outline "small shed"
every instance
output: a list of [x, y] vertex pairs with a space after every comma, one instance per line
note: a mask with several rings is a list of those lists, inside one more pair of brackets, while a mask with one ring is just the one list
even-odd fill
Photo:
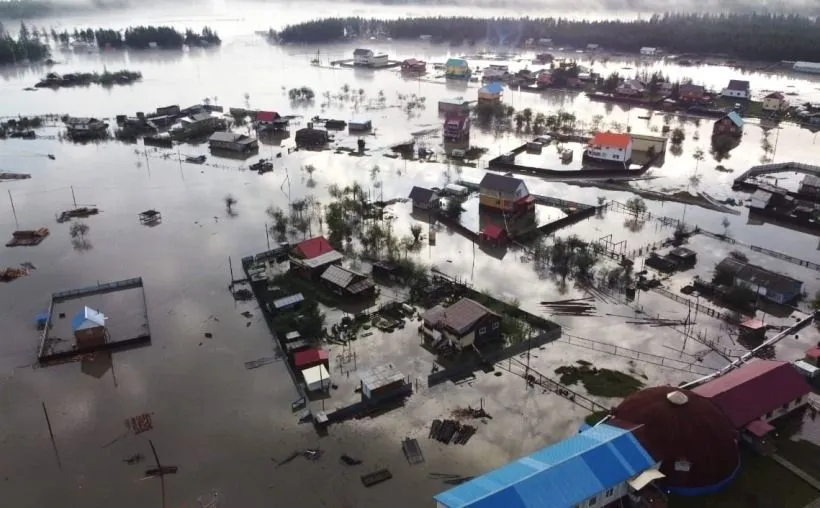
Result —
[[744, 121], [737, 112], [733, 111], [714, 122], [713, 129], [713, 136], [721, 136], [725, 135], [737, 137], [741, 136], [743, 131]]
[[294, 353], [293, 358], [294, 366], [302, 370], [319, 365], [329, 366], [329, 356], [326, 350], [319, 348], [310, 348]]
[[386, 364], [375, 368], [363, 375], [361, 379], [361, 391], [363, 400], [382, 400], [401, 392], [403, 388], [407, 385], [404, 375], [390, 364]]
[[678, 264], [679, 268], [690, 267], [694, 266], [697, 261], [697, 255], [693, 250], [683, 247], [677, 247], [669, 252], [668, 256], [670, 259]]
[[297, 331], [291, 331], [286, 334], [284, 339], [286, 343], [294, 342], [298, 340], [301, 340], [301, 334]]
[[106, 334], [106, 329], [105, 322], [107, 318], [101, 313], [87, 306], [75, 315], [72, 320], [72, 328], [76, 341], [78, 347], [84, 347], [101, 344], [105, 342]]
[[245, 153], [253, 151], [258, 149], [258, 140], [245, 135], [231, 132], [214, 132], [209, 139], [209, 148], [213, 150], [226, 150], [236, 152]]
[[436, 208], [438, 207], [439, 198], [438, 193], [430, 189], [414, 186], [411, 191], [408, 197], [412, 202], [414, 208], [424, 209], [426, 210]]
[[305, 381], [307, 390], [312, 392], [315, 391], [321, 391], [329, 389], [331, 384], [330, 375], [327, 369], [324, 365], [317, 365], [301, 371]]
[[477, 96], [479, 103], [491, 103], [500, 101], [503, 91], [503, 87], [501, 83], [497, 82], [492, 82], [479, 89]]
[[318, 147], [327, 144], [330, 140], [328, 132], [322, 129], [316, 129], [312, 127], [306, 127], [296, 131], [295, 136], [295, 142], [298, 147]]
[[449, 113], [468, 113], [470, 109], [470, 103], [462, 98], [457, 98], [440, 100], [438, 103], [438, 111], [440, 114]]
[[509, 239], [506, 231], [498, 225], [494, 223], [489, 223], [480, 231], [479, 235], [482, 242], [494, 245], [503, 245], [507, 243]]
[[368, 132], [372, 130], [372, 120], [358, 119], [356, 120], [352, 120], [348, 122], [348, 128], [349, 132]]
[[461, 196], [465, 196], [469, 194], [469, 189], [464, 186], [452, 183], [445, 185], [442, 193], [450, 195]]
[[762, 320], [755, 318], [748, 318], [740, 323], [739, 328], [739, 332], [740, 338], [748, 341], [755, 342], [762, 341], [765, 337], [767, 326]]

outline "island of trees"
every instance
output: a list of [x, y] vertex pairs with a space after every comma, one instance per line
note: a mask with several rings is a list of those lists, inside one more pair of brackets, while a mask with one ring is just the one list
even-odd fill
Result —
[[14, 38], [0, 25], [0, 65], [17, 63], [25, 61], [38, 61], [47, 58], [50, 53], [50, 44], [67, 46], [75, 42], [94, 44], [103, 49], [133, 49], [137, 50], [153, 48], [164, 49], [181, 49], [185, 44], [189, 47], [202, 47], [217, 46], [221, 44], [221, 40], [215, 31], [205, 26], [199, 33], [187, 28], [184, 34], [168, 26], [139, 26], [120, 31], [109, 29], [92, 29], [57, 32], [54, 28], [49, 32], [44, 29], [29, 28], [25, 23], [21, 23], [18, 37]]
[[286, 43], [330, 43], [352, 38], [385, 37], [396, 39], [417, 39], [424, 34], [434, 41], [456, 43], [474, 43], [488, 38], [490, 24], [503, 27], [521, 43], [529, 39], [550, 38], [554, 46], [581, 48], [593, 43], [608, 50], [638, 52], [641, 47], [660, 47], [669, 52], [708, 55], [719, 54], [741, 59], [764, 61], [797, 60], [820, 61], [820, 20], [794, 15], [760, 14], [664, 14], [641, 20], [586, 21], [551, 18], [512, 18], [484, 19], [465, 17], [431, 17], [385, 20], [354, 17], [317, 20], [288, 26], [278, 32], [270, 31], [270, 39]]

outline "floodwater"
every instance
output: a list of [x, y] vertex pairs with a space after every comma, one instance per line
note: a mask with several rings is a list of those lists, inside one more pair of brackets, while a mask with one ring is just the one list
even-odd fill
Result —
[[[487, 159], [520, 144], [526, 135], [473, 131], [472, 144], [489, 149], [476, 168], [440, 163], [420, 163], [382, 157], [391, 144], [409, 139], [411, 132], [438, 127], [437, 101], [448, 96], [475, 97], [477, 84], [453, 87], [438, 80], [407, 80], [391, 70], [373, 72], [311, 67], [317, 48], [270, 46], [253, 31], [310, 17], [319, 11], [292, 4], [275, 13], [258, 5], [239, 11], [226, 5], [206, 14], [136, 14], [126, 24], [170, 23], [182, 27], [212, 25], [226, 41], [219, 50], [181, 52], [57, 54], [55, 72], [131, 69], [143, 72], [144, 81], [127, 87], [24, 91], [49, 70], [42, 67], [2, 69], [0, 115], [59, 113], [110, 118], [171, 104], [190, 105], [208, 98], [219, 105], [262, 108], [301, 115], [293, 130], [315, 114], [343, 119], [372, 118], [376, 135], [366, 138], [369, 154], [359, 158], [327, 151], [286, 153], [292, 138], [278, 146], [262, 145], [260, 157], [274, 157], [275, 170], [263, 176], [244, 170], [250, 162], [210, 157], [205, 165], [179, 164], [176, 153], [115, 142], [81, 145], [61, 141], [57, 125], [41, 129], [42, 140], [1, 140], [0, 169], [30, 173], [31, 180], [0, 183], [0, 214], [0, 238], [9, 238], [13, 230], [48, 226], [52, 233], [39, 247], [0, 248], [0, 267], [30, 262], [37, 268], [28, 276], [0, 287], [0, 457], [3, 498], [15, 506], [162, 506], [160, 480], [143, 478], [151, 458], [135, 466], [121, 461], [137, 452], [150, 458], [150, 438], [164, 465], [177, 465], [180, 471], [164, 480], [168, 506], [197, 507], [216, 490], [227, 506], [420, 506], [446, 486], [427, 477], [427, 472], [475, 474], [573, 433], [585, 411], [554, 395], [525, 390], [524, 382], [507, 374], [480, 376], [468, 384], [421, 388], [406, 407], [376, 418], [335, 425], [324, 439], [290, 413], [296, 392], [282, 363], [245, 371], [244, 362], [273, 354], [273, 343], [254, 303], [236, 304], [226, 288], [240, 257], [267, 249], [265, 209], [309, 196], [326, 202], [329, 185], [362, 184], [372, 196], [386, 200], [405, 197], [413, 185], [435, 186], [458, 180], [479, 181]], [[78, 363], [31, 369], [39, 339], [33, 316], [46, 309], [50, 292], [138, 276], [144, 280], [153, 344], [114, 355], [109, 369], [89, 375]], [[538, 276], [518, 251], [486, 254], [460, 235], [440, 227], [435, 244], [408, 255], [540, 313], [540, 301], [582, 296], [580, 289]], [[668, 119], [687, 131], [681, 156], [668, 155], [664, 166], [651, 172], [656, 179], [633, 184], [665, 191], [697, 191], [690, 178], [697, 169], [697, 187], [717, 199], [748, 196], [731, 192], [732, 174], [714, 170], [719, 163], [740, 173], [761, 159], [763, 130], [753, 121], [728, 161], [714, 161], [708, 153], [709, 123]], [[673, 329], [626, 324], [635, 311], [618, 301], [598, 302], [598, 317], [554, 317], [572, 335], [689, 361], [706, 348]], [[719, 232], [725, 215], [732, 235], [740, 240], [817, 261], [819, 238], [771, 225], [748, 225], [744, 207], [729, 215], [671, 202], [646, 201], [650, 211]], [[548, 114], [566, 108], [589, 126], [596, 115], [637, 132], [659, 130], [665, 121], [660, 114], [643, 121], [644, 111], [592, 103], [577, 94], [515, 92], [504, 98], [518, 109], [529, 107]], [[466, 447], [444, 446], [425, 439], [430, 419], [446, 417], [455, 406], [477, 405], [482, 396], [493, 417]], [[634, 233], [623, 227], [625, 216], [612, 211], [561, 231], [592, 240], [608, 235], [631, 251], [669, 236], [672, 230], [650, 222]], [[623, 369], [626, 359], [558, 342], [532, 355], [532, 366], [544, 373], [581, 358], [600, 366]], [[818, 162], [814, 134], [786, 124], [768, 136], [777, 147], [774, 161]], [[631, 194], [526, 178], [530, 191], [595, 205], [599, 196], [624, 202]], [[55, 214], [70, 207], [75, 202], [100, 208], [101, 213], [84, 221], [90, 227], [82, 249], [72, 244], [68, 224], [56, 224]], [[755, 89], [789, 89], [808, 99], [817, 95], [818, 82], [802, 76], [745, 75]], [[373, 45], [400, 59], [413, 56], [439, 62], [466, 49], [381, 42]], [[659, 63], [671, 75], [683, 74], [716, 89], [738, 73], [725, 67], [685, 68]], [[642, 293], [637, 304], [648, 314], [686, 318], [688, 310], [670, 300]], [[678, 383], [695, 375], [636, 362], [649, 384]], [[400, 440], [407, 436], [418, 437], [428, 462], [409, 467], [401, 455]], [[126, 418], [152, 412], [154, 430], [123, 439]], [[275, 462], [308, 445], [328, 451], [317, 463], [300, 459], [277, 468]], [[286, 89], [304, 85], [312, 87], [318, 96], [312, 107], [290, 105]], [[394, 480], [367, 490], [357, 476], [380, 467], [391, 467]], [[405, 235], [414, 221], [407, 202], [392, 206], [393, 230]], [[322, 61], [349, 56], [354, 46], [319, 47]], [[161, 225], [141, 226], [137, 214], [152, 207], [163, 213]], [[102, 17], [60, 21], [63, 26], [117, 26]], [[819, 340], [809, 331], [789, 344], [791, 357]], [[700, 315], [695, 328], [726, 335], [718, 321]], [[427, 107], [406, 113], [407, 95], [423, 96]], [[344, 452], [365, 460], [353, 469], [337, 462]], [[59, 460], [50, 442], [42, 405], [47, 407]], [[712, 353], [703, 355], [703, 366], [719, 367], [723, 361]], [[182, 155], [206, 153], [206, 146], [181, 146]], [[398, 17], [414, 10], [368, 6]], [[335, 97], [346, 83], [358, 99]], [[420, 142], [438, 151], [439, 139], [433, 134]], [[355, 148], [355, 138], [342, 134], [338, 144]], [[238, 201], [229, 214], [223, 200], [229, 193]], [[633, 67], [636, 63], [608, 61], [607, 68]], [[702, 148], [707, 158], [697, 164], [691, 154]], [[308, 164], [316, 168], [312, 175], [300, 168]]]

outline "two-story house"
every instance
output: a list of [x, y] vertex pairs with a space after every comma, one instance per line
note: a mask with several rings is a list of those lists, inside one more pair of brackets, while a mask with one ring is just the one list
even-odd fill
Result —
[[722, 90], [721, 94], [723, 97], [746, 100], [751, 98], [750, 84], [749, 81], [743, 80], [730, 80], [728, 86]]
[[534, 202], [524, 181], [511, 176], [492, 173], [486, 173], [480, 183], [480, 205], [489, 209], [515, 215], [534, 209]]
[[625, 133], [601, 132], [597, 132], [587, 146], [585, 154], [591, 158], [603, 161], [621, 162], [625, 164], [631, 160], [632, 152], [632, 139], [630, 135]]

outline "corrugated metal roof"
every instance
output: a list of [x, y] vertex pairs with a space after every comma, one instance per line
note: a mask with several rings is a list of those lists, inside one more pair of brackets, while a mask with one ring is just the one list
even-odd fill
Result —
[[485, 174], [480, 183], [480, 188], [507, 193], [514, 193], [523, 180], [509, 176], [493, 173], [485, 173]]
[[391, 365], [381, 365], [363, 374], [361, 378], [362, 384], [372, 391], [385, 386], [404, 380], [404, 376], [401, 372], [397, 370]]
[[602, 424], [553, 445], [545, 448], [436, 496], [434, 500], [449, 508], [473, 507], [526, 508], [570, 508], [654, 466], [655, 462], [628, 430]]
[[215, 132], [210, 136], [209, 141], [234, 142], [238, 141], [241, 135], [236, 133], [225, 131], [218, 131], [220, 132]]
[[414, 202], [431, 202], [436, 198], [436, 194], [433, 190], [417, 186], [414, 186], [411, 191], [408, 197]]
[[72, 320], [72, 331], [76, 331], [81, 330], [99, 327], [104, 327], [106, 318], [103, 314], [89, 307], [85, 306], [84, 309], [77, 313]]
[[720, 407], [736, 427], [741, 427], [794, 400], [811, 392], [811, 388], [800, 373], [789, 362], [755, 359], [742, 366], [693, 389], [695, 393], [710, 399]]
[[737, 112], [733, 111], [726, 116], [738, 127], [743, 127], [744, 123], [744, 121]]
[[345, 257], [337, 251], [333, 250], [334, 251], [326, 252], [313, 258], [307, 259], [299, 260], [300, 263], [310, 268], [316, 268], [342, 260]]
[[274, 308], [281, 309], [301, 302], [305, 299], [301, 293], [296, 293], [280, 299], [275, 300], [273, 303]]
[[497, 315], [484, 306], [473, 300], [468, 298], [463, 298], [446, 308], [444, 312], [444, 325], [459, 334], [464, 333], [480, 319], [487, 315]]
[[341, 288], [345, 288], [353, 281], [355, 274], [336, 265], [331, 265], [322, 273], [321, 278]]

